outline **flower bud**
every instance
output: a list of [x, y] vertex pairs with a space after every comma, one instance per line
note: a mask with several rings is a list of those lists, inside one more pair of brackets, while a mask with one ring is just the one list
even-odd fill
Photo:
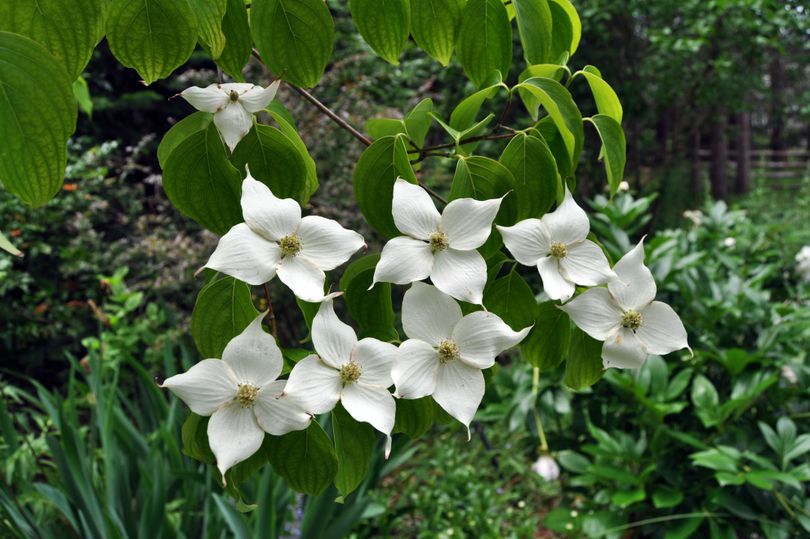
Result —
[[542, 477], [547, 482], [555, 481], [560, 476], [560, 470], [555, 460], [549, 455], [541, 455], [532, 466], [533, 471]]

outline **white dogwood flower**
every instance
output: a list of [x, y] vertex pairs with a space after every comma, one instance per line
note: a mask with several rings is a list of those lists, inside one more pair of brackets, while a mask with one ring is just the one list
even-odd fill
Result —
[[295, 200], [276, 198], [266, 185], [254, 179], [249, 172], [242, 184], [241, 206], [245, 222], [233, 226], [221, 239], [205, 266], [221, 272], [253, 285], [261, 285], [276, 276], [292, 290], [299, 299], [311, 302], [323, 301], [324, 296], [325, 271], [331, 270], [347, 261], [353, 253], [365, 245], [362, 235], [343, 227], [335, 221], [318, 216], [301, 217], [301, 208]]
[[308, 356], [296, 364], [291, 372], [287, 383], [286, 394], [294, 398], [310, 413], [319, 414], [331, 411], [339, 401], [355, 420], [369, 423], [387, 437], [385, 453], [387, 459], [391, 446], [391, 434], [395, 419], [395, 401], [387, 388], [393, 384], [390, 373], [392, 363], [399, 353], [394, 345], [372, 338], [365, 338], [358, 341], [355, 331], [336, 316], [331, 298], [322, 303], [312, 323], [312, 341], [318, 355]]
[[595, 243], [586, 239], [590, 230], [588, 218], [583, 209], [577, 205], [566, 185], [564, 200], [555, 211], [545, 215], [540, 219], [527, 219], [509, 227], [497, 226], [505, 245], [518, 262], [527, 266], [536, 266], [542, 279], [545, 292], [551, 299], [565, 302], [573, 296], [576, 284], [587, 286], [593, 286], [606, 283], [610, 279], [615, 277], [603, 252]]
[[280, 79], [265, 88], [252, 84], [237, 83], [212, 84], [204, 88], [198, 87], [190, 87], [179, 94], [193, 106], [202, 112], [214, 113], [214, 122], [228, 148], [232, 151], [241, 139], [248, 134], [253, 124], [253, 114], [260, 111], [268, 106], [275, 96], [280, 84]]
[[384, 247], [374, 273], [372, 286], [378, 282], [406, 284], [430, 277], [432, 282], [437, 288], [459, 300], [481, 304], [487, 276], [486, 262], [476, 249], [485, 243], [491, 232], [492, 223], [498, 212], [502, 198], [479, 201], [468, 197], [451, 201], [440, 215], [425, 189], [399, 178], [395, 181], [392, 206], [392, 215], [397, 228], [406, 235], [391, 239]]
[[401, 344], [399, 357], [392, 367], [391, 375], [396, 386], [396, 398], [415, 399], [430, 395], [448, 413], [467, 427], [469, 439], [469, 426], [484, 394], [485, 385], [482, 370], [492, 366], [498, 354], [518, 344], [527, 334], [531, 328], [515, 332], [496, 315], [485, 311], [479, 311], [463, 316], [460, 307], [450, 296], [427, 284], [416, 281], [404, 295], [402, 307], [403, 328], [409, 339]]
[[227, 470], [250, 457], [260, 448], [266, 432], [277, 436], [307, 428], [312, 418], [293, 397], [283, 396], [286, 381], [277, 379], [282, 370], [282, 355], [273, 337], [262, 330], [261, 323], [264, 313], [254, 319], [242, 333], [232, 339], [226, 346], [221, 359], [204, 359], [185, 372], [166, 379], [160, 387], [167, 388], [184, 401], [194, 413], [203, 416], [211, 416], [207, 428], [209, 444], [223, 478]]
[[592, 288], [560, 308], [568, 313], [575, 324], [593, 338], [603, 341], [602, 356], [604, 368], [636, 368], [642, 365], [648, 353], [662, 355], [688, 347], [686, 331], [679, 317], [669, 305], [654, 300], [657, 289], [651, 272], [644, 264], [643, 238], [637, 246], [627, 253], [613, 268], [618, 277], [610, 281], [607, 288]]

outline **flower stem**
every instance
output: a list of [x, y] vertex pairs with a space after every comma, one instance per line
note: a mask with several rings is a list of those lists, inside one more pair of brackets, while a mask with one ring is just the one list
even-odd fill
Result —
[[540, 446], [539, 450], [541, 454], [547, 454], [549, 450], [540, 414], [537, 408], [536, 400], [539, 393], [539, 368], [535, 367], [533, 368], [532, 394], [534, 397], [534, 404], [532, 408], [535, 424], [540, 440]]
[[271, 299], [268, 286], [265, 282], [264, 287], [268, 308], [267, 320], [269, 320], [272, 334], [275, 339], [278, 339], [277, 332], [276, 318], [275, 317]]

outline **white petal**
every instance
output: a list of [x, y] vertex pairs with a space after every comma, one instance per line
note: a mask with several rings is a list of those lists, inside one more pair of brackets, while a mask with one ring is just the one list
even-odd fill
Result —
[[334, 310], [333, 302], [330, 300], [322, 302], [313, 320], [312, 327], [312, 340], [316, 351], [325, 363], [337, 369], [351, 359], [353, 351], [358, 341], [354, 330], [338, 318]]
[[302, 221], [301, 216], [301, 207], [294, 199], [279, 199], [271, 191], [267, 185], [253, 178], [248, 170], [246, 178], [242, 182], [241, 206], [245, 221], [253, 231], [272, 241], [277, 241], [286, 236], [296, 233]]
[[324, 289], [325, 275], [323, 271], [306, 259], [298, 256], [283, 258], [277, 270], [279, 279], [287, 285], [297, 297], [305, 301], [312, 302], [320, 302], [324, 297]]
[[219, 359], [206, 359], [191, 367], [187, 372], [175, 375], [166, 379], [160, 387], [169, 389], [182, 400], [183, 400], [193, 413], [204, 416], [209, 416], [221, 406], [233, 400], [238, 390], [236, 378], [228, 365]]
[[229, 365], [239, 383], [248, 383], [257, 387], [261, 387], [277, 378], [282, 371], [283, 361], [281, 352], [272, 336], [262, 330], [261, 322], [266, 313], [261, 313], [241, 333], [229, 341], [222, 354], [223, 361]]
[[302, 250], [299, 254], [312, 262], [322, 270], [329, 271], [345, 262], [359, 249], [365, 245], [363, 237], [356, 232], [345, 228], [335, 221], [318, 216], [307, 216], [302, 219], [298, 231], [298, 235], [302, 245]]
[[286, 384], [286, 380], [278, 380], [261, 387], [255, 402], [254, 410], [259, 426], [265, 431], [273, 435], [280, 436], [293, 431], [303, 430], [307, 428], [312, 420], [312, 416], [305, 412], [302, 406], [295, 398], [288, 395], [282, 396]]
[[204, 112], [215, 113], [229, 103], [229, 98], [227, 92], [223, 92], [216, 84], [211, 84], [205, 88], [195, 87], [188, 88], [180, 94], [184, 99], [197, 109]]
[[654, 301], [640, 312], [642, 319], [642, 326], [636, 331], [636, 336], [646, 349], [648, 353], [660, 355], [666, 354], [688, 347], [687, 334], [682, 322], [673, 309], [668, 305], [658, 301]]
[[252, 285], [260, 285], [272, 279], [276, 273], [276, 268], [281, 258], [281, 253], [278, 245], [268, 241], [255, 233], [244, 223], [240, 223], [231, 228], [219, 241], [215, 251], [204, 266], [221, 272]]
[[436, 254], [434, 258], [434, 265], [430, 275], [431, 280], [437, 288], [459, 300], [481, 305], [483, 298], [483, 291], [487, 278], [487, 268], [486, 263], [480, 253], [476, 250], [464, 251], [449, 248]]
[[244, 107], [247, 112], [252, 113], [258, 112], [267, 107], [274, 98], [281, 83], [280, 78], [265, 88], [258, 86], [254, 86], [239, 96], [238, 102]]
[[218, 469], [223, 476], [228, 469], [252, 456], [261, 447], [264, 437], [264, 431], [259, 427], [252, 408], [248, 407], [242, 407], [239, 403], [235, 402], [221, 408], [214, 413], [209, 421], [207, 429], [209, 445], [216, 459]]
[[437, 351], [427, 343], [417, 339], [409, 339], [401, 344], [399, 348], [399, 356], [392, 366], [391, 375], [396, 387], [396, 397], [406, 399], [415, 399], [430, 395], [435, 391], [438, 376], [439, 360]]
[[559, 262], [561, 272], [568, 280], [580, 285], [593, 286], [606, 283], [616, 277], [615, 273], [611, 270], [607, 259], [603, 251], [596, 244], [588, 239], [578, 243], [572, 244], [567, 247], [567, 254]]
[[236, 146], [248, 133], [252, 127], [253, 123], [253, 115], [245, 110], [238, 102], [229, 101], [222, 109], [215, 113], [214, 118], [214, 122], [224, 142], [232, 152]]
[[434, 259], [430, 246], [425, 242], [401, 235], [388, 241], [384, 247], [374, 273], [373, 282], [387, 282], [397, 284], [406, 284], [424, 279], [428, 277], [433, 266]]
[[392, 365], [399, 357], [399, 352], [396, 346], [373, 338], [364, 338], [358, 342], [353, 354], [353, 358], [361, 367], [360, 383], [371, 386], [386, 388], [392, 385], [391, 370]]
[[632, 309], [639, 310], [654, 300], [656, 293], [656, 284], [650, 271], [644, 264], [643, 238], [635, 247], [621, 258], [615, 265], [613, 269], [618, 278], [608, 282], [608, 288], [619, 304], [626, 310]]
[[436, 389], [433, 395], [434, 400], [450, 415], [455, 418], [467, 427], [469, 436], [469, 426], [483, 397], [485, 389], [484, 377], [481, 371], [460, 361], [450, 361], [440, 367]]
[[389, 436], [395, 421], [395, 403], [394, 399], [387, 389], [368, 386], [358, 383], [346, 385], [343, 391], [341, 401], [347, 412], [357, 421], [370, 423], [375, 429]]
[[637, 368], [641, 366], [648, 355], [635, 335], [631, 330], [621, 328], [616, 334], [611, 336], [604, 342], [602, 350], [603, 367], [606, 369], [611, 367], [618, 368]]
[[599, 340], [604, 341], [618, 330], [621, 322], [622, 312], [605, 288], [592, 288], [560, 308], [566, 312], [577, 326], [593, 338]]
[[566, 184], [564, 200], [556, 210], [544, 216], [542, 220], [548, 231], [549, 237], [552, 242], [561, 242], [567, 245], [581, 241], [587, 238], [590, 228], [589, 220], [584, 210], [577, 205]]
[[513, 331], [501, 318], [492, 313], [484, 311], [478, 311], [467, 315], [458, 323], [454, 329], [452, 338], [459, 347], [462, 361], [480, 369], [491, 367], [496, 356], [519, 343], [530, 332], [531, 326], [517, 332]]
[[285, 390], [285, 394], [291, 397], [300, 404], [305, 411], [314, 415], [324, 413], [332, 410], [340, 398], [341, 384], [339, 372], [323, 363], [317, 355], [311, 355], [296, 363], [289, 376]]
[[392, 211], [393, 218], [398, 230], [414, 238], [427, 240], [432, 233], [437, 231], [440, 220], [440, 215], [427, 192], [419, 186], [402, 179], [398, 178], [395, 183], [393, 192]]
[[440, 226], [441, 230], [447, 234], [450, 247], [455, 249], [464, 250], [476, 249], [485, 243], [491, 232], [493, 222], [499, 210], [502, 198], [480, 201], [470, 198], [452, 200], [443, 211]]
[[404, 295], [401, 309], [403, 329], [410, 339], [419, 339], [433, 346], [437, 346], [443, 340], [451, 338], [454, 326], [462, 319], [462, 312], [460, 307], [451, 297], [432, 286], [416, 281]]
[[558, 261], [555, 257], [548, 256], [537, 261], [537, 267], [543, 283], [545, 293], [553, 300], [560, 300], [564, 303], [572, 297], [575, 291], [575, 286], [561, 274]]
[[505, 245], [514, 258], [520, 263], [527, 266], [535, 266], [538, 261], [549, 253], [550, 243], [547, 231], [541, 220], [532, 218], [521, 221], [510, 227], [496, 226], [501, 235]]

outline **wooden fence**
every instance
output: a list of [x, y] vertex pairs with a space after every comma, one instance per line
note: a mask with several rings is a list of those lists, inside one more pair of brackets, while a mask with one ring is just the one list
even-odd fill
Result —
[[[799, 148], [782, 150], [756, 149], [751, 149], [751, 177], [753, 181], [752, 185], [776, 189], [798, 189], [810, 180], [810, 150]], [[729, 151], [728, 172], [731, 180], [736, 173], [736, 151]], [[700, 150], [699, 154], [701, 163], [706, 168], [710, 167], [711, 155], [710, 150]]]

